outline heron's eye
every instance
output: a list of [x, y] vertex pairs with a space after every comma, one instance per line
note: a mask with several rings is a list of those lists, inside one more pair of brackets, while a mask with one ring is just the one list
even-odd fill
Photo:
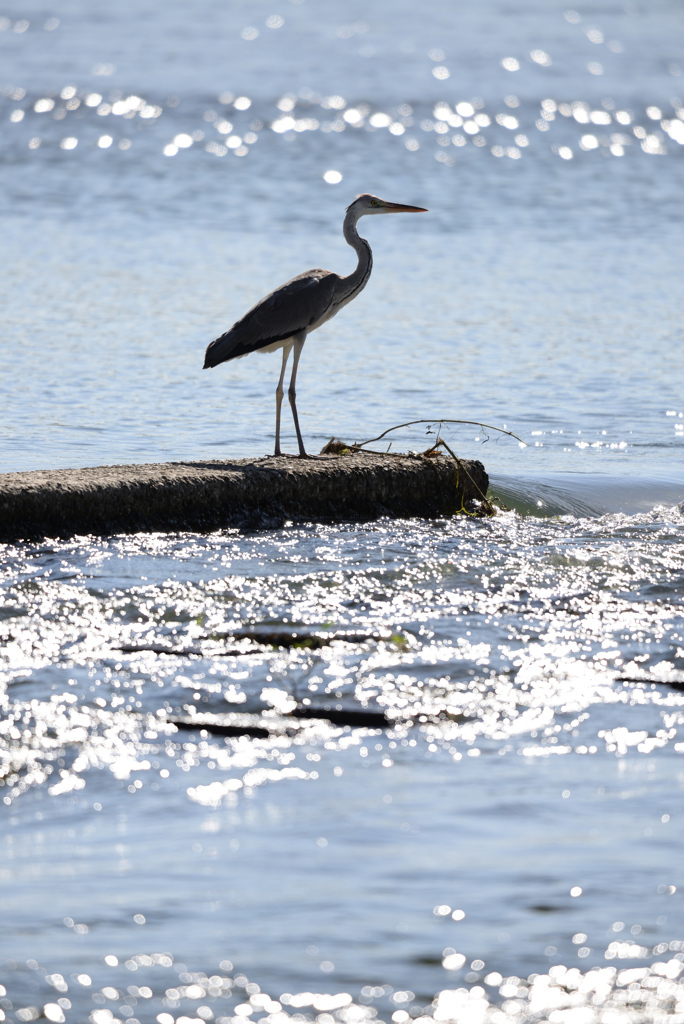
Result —
[[376, 200], [372, 200], [372, 204], [373, 206], [377, 206], [378, 204]]

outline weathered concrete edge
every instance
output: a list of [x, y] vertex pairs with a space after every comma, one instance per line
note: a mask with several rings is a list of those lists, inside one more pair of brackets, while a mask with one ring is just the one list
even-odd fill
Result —
[[187, 462], [0, 474], [0, 542], [91, 534], [102, 535], [127, 532], [210, 530], [225, 527], [262, 528], [275, 527], [287, 520], [335, 522], [372, 520], [383, 516], [432, 518], [457, 513], [485, 496], [489, 477], [479, 461], [414, 456], [348, 455], [313, 461], [271, 458], [205, 462]]

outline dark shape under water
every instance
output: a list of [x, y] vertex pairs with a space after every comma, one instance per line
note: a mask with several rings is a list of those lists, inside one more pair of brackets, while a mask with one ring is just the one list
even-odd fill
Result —
[[392, 720], [387, 718], [384, 713], [363, 710], [359, 711], [340, 708], [333, 709], [312, 706], [308, 707], [298, 707], [290, 713], [290, 717], [305, 719], [325, 719], [336, 725], [348, 725], [357, 727], [376, 728], [383, 728], [390, 727], [394, 724]]
[[169, 719], [178, 729], [192, 731], [204, 731], [214, 734], [228, 737], [249, 736], [257, 738], [268, 738], [272, 731], [264, 727], [245, 723], [244, 725], [226, 724], [215, 722]]
[[333, 724], [361, 728], [389, 728], [395, 723], [380, 712], [339, 708], [303, 707], [299, 706], [287, 715], [271, 719], [264, 717], [255, 722], [253, 718], [246, 716], [242, 722], [234, 716], [229, 723], [215, 718], [203, 718], [166, 719], [172, 724], [183, 730], [204, 730], [215, 735], [232, 736], [246, 735], [263, 738], [283, 731], [283, 727], [287, 728], [288, 720], [297, 719], [329, 721]]
[[[406, 637], [398, 633], [364, 633], [326, 632], [316, 633], [289, 631], [274, 631], [240, 630], [233, 633], [218, 633], [201, 639], [216, 641], [226, 639], [234, 641], [249, 640], [260, 645], [281, 648], [292, 648], [319, 649], [330, 645], [334, 642], [358, 644], [374, 641], [387, 641], [403, 647], [406, 643]], [[201, 656], [238, 656], [252, 653], [251, 649], [229, 648], [217, 651], [205, 651], [198, 647], [175, 647], [154, 644], [124, 644], [112, 648], [123, 653], [136, 653], [147, 652], [180, 656], [190, 655]]]

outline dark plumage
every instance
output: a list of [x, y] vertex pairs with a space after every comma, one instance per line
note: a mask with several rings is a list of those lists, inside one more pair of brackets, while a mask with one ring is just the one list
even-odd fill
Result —
[[206, 350], [204, 368], [211, 368], [221, 363], [282, 342], [303, 329], [309, 329], [331, 309], [334, 299], [336, 282], [340, 280], [338, 275], [324, 269], [315, 269], [300, 274], [266, 296], [254, 306], [224, 334], [209, 344]]

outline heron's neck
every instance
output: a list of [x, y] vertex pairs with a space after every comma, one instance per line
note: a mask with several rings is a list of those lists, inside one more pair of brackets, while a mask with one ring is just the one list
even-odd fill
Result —
[[357, 267], [351, 274], [340, 279], [340, 292], [338, 302], [350, 301], [364, 288], [370, 276], [372, 269], [372, 252], [368, 241], [359, 236], [356, 225], [358, 218], [353, 211], [349, 211], [344, 220], [343, 231], [344, 237], [348, 244], [354, 248], [358, 256]]

